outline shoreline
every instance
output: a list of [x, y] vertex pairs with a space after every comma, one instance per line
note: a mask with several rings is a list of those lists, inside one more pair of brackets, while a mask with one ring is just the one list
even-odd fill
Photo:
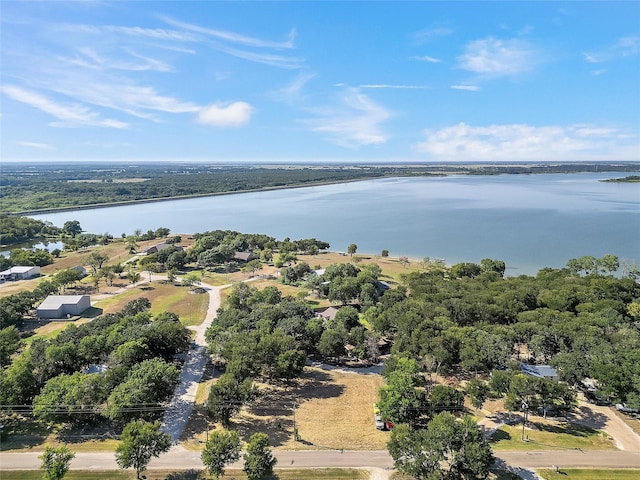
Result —
[[[340, 181], [329, 181], [311, 182], [304, 184], [287, 185], [266, 187], [235, 191], [204, 193], [165, 197], [130, 200], [97, 204], [82, 205], [28, 210], [7, 213], [7, 215], [18, 216], [41, 215], [49, 213], [57, 213], [69, 211], [97, 209], [158, 202], [182, 200], [197, 198], [222, 196], [239, 194], [281, 190], [330, 185], [335, 185], [380, 179], [385, 178], [395, 178], [399, 175], [381, 175], [356, 179]], [[433, 175], [436, 176], [447, 176], [445, 175]]]

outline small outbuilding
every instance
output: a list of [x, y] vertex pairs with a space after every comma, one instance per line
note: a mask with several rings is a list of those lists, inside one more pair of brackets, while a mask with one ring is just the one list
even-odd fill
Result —
[[238, 262], [241, 262], [246, 263], [256, 258], [255, 254], [253, 252], [249, 251], [243, 251], [241, 252], [236, 252], [234, 256], [234, 260]]
[[31, 278], [40, 275], [40, 267], [36, 266], [15, 266], [1, 272], [0, 273], [0, 280], [6, 281], [7, 280], [22, 280]]
[[79, 315], [86, 310], [91, 307], [90, 295], [49, 295], [36, 310], [37, 317], [44, 319], [64, 319], [73, 316]]
[[558, 380], [559, 378], [558, 373], [556, 369], [548, 365], [532, 365], [521, 363], [521, 371], [526, 374], [531, 376], [553, 380]]

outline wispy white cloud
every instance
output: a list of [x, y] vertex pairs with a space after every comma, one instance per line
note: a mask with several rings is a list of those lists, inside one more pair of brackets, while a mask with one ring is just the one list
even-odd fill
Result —
[[447, 27], [443, 27], [439, 26], [439, 27], [430, 28], [419, 31], [414, 33], [413, 36], [416, 41], [420, 43], [425, 43], [431, 41], [436, 38], [441, 37], [448, 36], [452, 34], [453, 30]]
[[346, 88], [341, 95], [336, 105], [312, 109], [318, 117], [302, 121], [311, 126], [312, 131], [321, 133], [332, 143], [349, 148], [357, 148], [362, 146], [383, 144], [390, 138], [381, 130], [381, 124], [390, 117], [391, 113], [355, 88]]
[[212, 105], [202, 108], [198, 114], [198, 122], [204, 124], [219, 127], [237, 127], [247, 124], [250, 120], [254, 110], [252, 106], [245, 102], [234, 102], [224, 105]]
[[279, 89], [269, 93], [269, 97], [275, 100], [282, 101], [291, 104], [298, 102], [304, 98], [302, 91], [305, 85], [317, 75], [315, 73], [307, 72], [302, 72], [295, 76], [293, 80], [287, 85]]
[[412, 57], [412, 59], [425, 62], [432, 63], [440, 63], [441, 61], [440, 59], [427, 55], [423, 55], [425, 56], [416, 56]]
[[540, 127], [523, 124], [513, 124], [482, 126], [472, 126], [461, 123], [437, 130], [425, 130], [425, 141], [413, 145], [416, 151], [427, 154], [430, 160], [450, 161], [563, 161], [616, 159], [621, 160], [637, 160], [640, 149], [640, 139], [637, 132], [628, 131], [618, 128], [578, 124], [565, 126], [544, 126]]
[[16, 101], [22, 102], [51, 115], [59, 119], [61, 122], [55, 122], [50, 125], [55, 126], [74, 127], [81, 126], [93, 126], [115, 128], [126, 128], [128, 124], [118, 120], [101, 118], [99, 114], [80, 104], [63, 104], [52, 100], [41, 94], [15, 86], [5, 85], [2, 88], [2, 92], [10, 98]]
[[173, 68], [169, 64], [135, 52], [132, 48], [126, 47], [121, 50], [130, 58], [122, 59], [114, 59], [101, 55], [92, 48], [88, 47], [83, 47], [78, 50], [76, 57], [72, 58], [67, 58], [62, 56], [58, 57], [60, 60], [73, 65], [96, 70], [107, 70], [112, 69], [116, 70], [139, 71], [147, 71], [172, 72]]
[[621, 37], [612, 44], [597, 51], [585, 52], [583, 54], [584, 59], [589, 63], [601, 63], [637, 55], [640, 51], [640, 35], [628, 35], [630, 36]]
[[197, 36], [187, 32], [175, 30], [159, 29], [136, 27], [130, 27], [111, 25], [71, 24], [67, 23], [52, 27], [54, 32], [77, 33], [83, 34], [102, 35], [106, 33], [144, 38], [157, 40], [161, 40], [185, 42], [195, 42], [198, 40]]
[[289, 49], [294, 47], [294, 42], [296, 35], [295, 28], [289, 32], [285, 41], [277, 41], [265, 40], [227, 31], [208, 28], [185, 22], [166, 16], [160, 16], [161, 19], [170, 25], [190, 31], [233, 43], [251, 47], [273, 48], [280, 49]]
[[267, 53], [260, 53], [229, 47], [221, 44], [217, 44], [212, 47], [224, 53], [253, 62], [265, 64], [272, 66], [289, 69], [296, 69], [304, 66], [305, 59], [296, 57]]
[[405, 85], [383, 84], [366, 84], [358, 86], [359, 88], [368, 89], [428, 89], [431, 87], [424, 85]]
[[511, 39], [503, 40], [492, 37], [471, 41], [465, 46], [464, 53], [457, 58], [459, 68], [488, 77], [499, 77], [519, 75], [533, 70], [539, 61], [539, 56], [535, 49], [529, 43], [519, 39]]
[[458, 90], [470, 91], [477, 92], [475, 91], [480, 91], [480, 87], [475, 85], [451, 85], [451, 87], [450, 88]]
[[26, 141], [18, 141], [17, 144], [22, 146], [43, 150], [55, 150], [55, 147], [49, 144], [36, 142]]

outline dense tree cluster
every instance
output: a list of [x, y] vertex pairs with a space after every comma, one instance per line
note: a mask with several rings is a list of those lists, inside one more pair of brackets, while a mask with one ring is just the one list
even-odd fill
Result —
[[0, 244], [7, 245], [23, 242], [37, 238], [60, 235], [61, 230], [50, 223], [44, 222], [26, 217], [2, 214], [0, 214]]
[[[358, 310], [351, 306], [342, 307], [332, 319], [327, 321], [315, 316], [313, 311], [306, 302], [290, 297], [284, 297], [276, 287], [272, 286], [259, 290], [245, 283], [241, 283], [234, 286], [212, 324], [207, 330], [206, 337], [211, 353], [225, 362], [226, 370], [210, 391], [208, 406], [210, 414], [218, 420], [226, 423], [255, 392], [252, 386], [252, 379], [259, 377], [274, 380], [295, 378], [301, 373], [308, 355], [317, 352], [328, 358], [339, 357], [345, 353], [345, 346], [352, 345], [352, 355], [364, 358], [377, 356], [377, 337], [360, 324]], [[376, 281], [378, 271], [373, 267], [368, 266], [361, 270], [352, 265], [332, 265], [326, 269], [325, 276], [333, 281], [339, 281], [344, 270], [348, 269], [354, 281]]]
[[8, 212], [124, 202], [148, 199], [247, 191], [266, 188], [286, 187], [326, 182], [340, 182], [384, 176], [390, 169], [370, 167], [352, 168], [335, 167], [313, 168], [268, 168], [248, 166], [236, 167], [224, 167], [201, 164], [180, 165], [172, 164], [160, 164], [140, 166], [119, 166], [112, 169], [102, 165], [98, 169], [94, 165], [70, 164], [57, 164], [49, 166], [40, 164], [37, 171], [18, 165], [3, 166], [3, 174], [0, 184], [3, 188], [3, 211]]
[[[558, 369], [561, 379], [571, 386], [577, 386], [586, 376], [597, 380], [601, 394], [612, 400], [635, 403], [640, 391], [640, 330], [637, 323], [640, 319], [640, 287], [634, 278], [613, 276], [619, 260], [611, 254], [599, 259], [587, 257], [570, 260], [566, 269], [541, 269], [537, 275], [502, 278], [502, 263], [488, 260], [479, 265], [460, 264], [449, 269], [437, 268], [408, 274], [403, 277], [403, 285], [391, 295], [385, 294], [379, 303], [365, 312], [364, 317], [378, 333], [394, 338], [393, 352], [397, 355], [416, 359], [424, 370], [443, 373], [460, 367], [463, 371], [488, 373], [507, 364], [511, 358], [536, 363], [550, 363]], [[564, 392], [556, 392], [552, 395], [556, 408], [571, 407], [572, 397]], [[532, 390], [550, 389], [550, 385], [542, 384], [528, 385]], [[507, 386], [503, 393], [518, 389], [519, 375], [513, 379], [517, 386]], [[531, 404], [545, 405], [540, 394]]]
[[[174, 355], [187, 350], [190, 339], [189, 332], [173, 313], [162, 313], [153, 318], [149, 312], [150, 302], [145, 298], [131, 301], [119, 314], [103, 315], [89, 323], [78, 326], [71, 324], [52, 339], [37, 338], [31, 343], [30, 348], [19, 353], [7, 367], [0, 370], [0, 405], [33, 405], [34, 416], [41, 421], [83, 423], [103, 417], [118, 421], [142, 417], [152, 417], [158, 413], [157, 405], [171, 397], [179, 375], [179, 368], [173, 363]], [[15, 343], [11, 332], [3, 332], [3, 337], [10, 337], [6, 344]], [[90, 373], [91, 367], [102, 366], [103, 373]]]

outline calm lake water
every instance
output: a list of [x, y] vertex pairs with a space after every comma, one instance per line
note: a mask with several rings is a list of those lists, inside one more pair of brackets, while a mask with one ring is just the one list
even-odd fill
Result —
[[603, 178], [625, 177], [620, 173], [579, 174], [510, 175], [490, 176], [455, 176], [436, 178], [393, 178], [305, 188], [230, 195], [47, 214], [33, 217], [62, 226], [66, 220], [78, 220], [84, 230], [92, 233], [131, 234], [137, 229], [144, 231], [161, 227], [170, 228], [172, 233], [192, 233], [218, 229], [229, 229], [249, 233], [265, 233], [280, 239], [287, 237], [294, 239], [314, 237], [329, 242], [333, 251], [345, 251], [350, 243], [357, 243], [359, 253], [379, 254], [385, 248], [394, 256], [444, 258], [448, 264], [464, 261], [478, 262], [487, 257], [506, 261], [508, 275], [533, 274], [542, 267], [563, 267], [568, 259], [586, 255], [600, 256], [611, 253], [629, 261], [640, 262], [640, 184], [598, 182]]

